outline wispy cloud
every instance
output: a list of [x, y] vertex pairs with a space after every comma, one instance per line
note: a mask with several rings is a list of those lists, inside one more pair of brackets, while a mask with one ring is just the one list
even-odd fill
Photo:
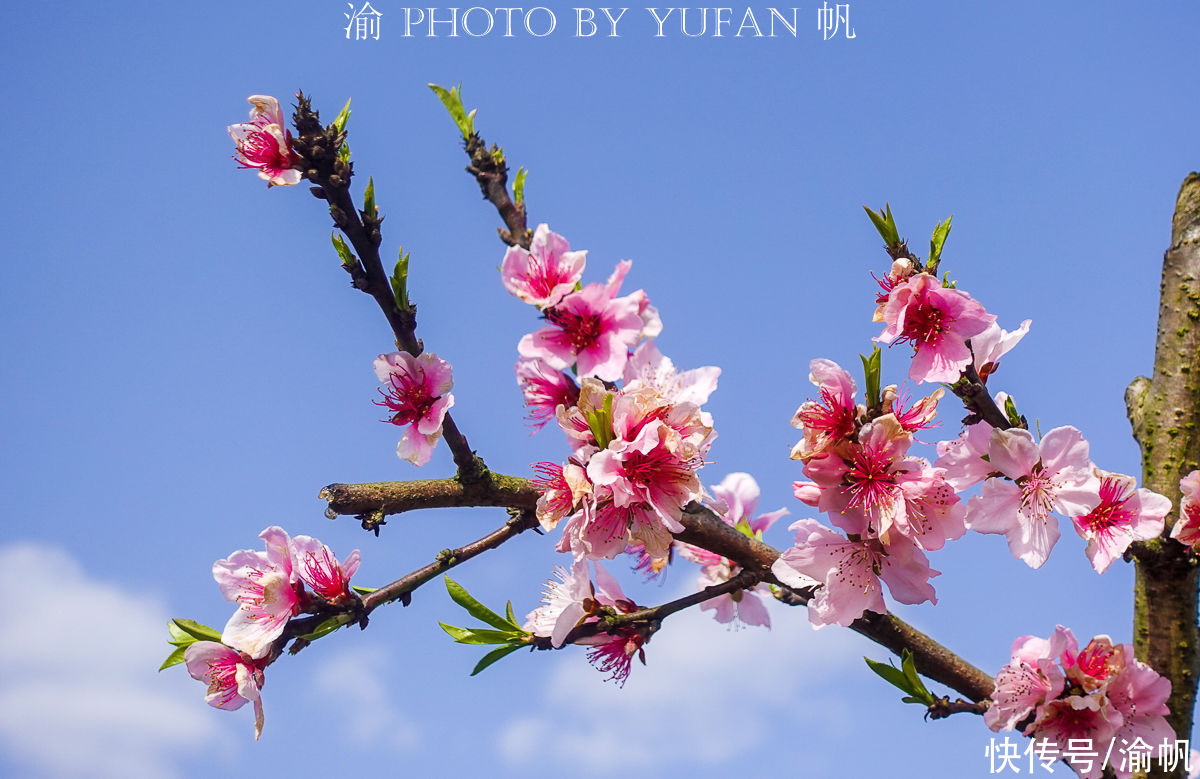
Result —
[[385, 650], [378, 645], [339, 649], [337, 653], [322, 661], [314, 671], [312, 691], [320, 700], [315, 704], [329, 715], [325, 721], [342, 723], [342, 738], [354, 745], [403, 749], [411, 748], [418, 743], [418, 730], [414, 723], [390, 702], [388, 682], [378, 669], [390, 668]]
[[[47, 545], [22, 543], [0, 547], [0, 587], [11, 599], [0, 629], [0, 737], [7, 759], [41, 776], [140, 777], [173, 777], [181, 774], [182, 760], [206, 747], [221, 732], [202, 702], [202, 690], [191, 679], [155, 673], [170, 647], [165, 642], [166, 609], [154, 596], [130, 592], [90, 577], [75, 559], [61, 549]], [[36, 586], [53, 586], [53, 600], [21, 599]]]
[[602, 682], [602, 676], [585, 662], [581, 648], [567, 648], [548, 673], [541, 695], [544, 714], [510, 719], [498, 734], [498, 749], [508, 763], [591, 773], [611, 773], [635, 768], [650, 775], [670, 765], [715, 766], [736, 761], [772, 738], [772, 719], [790, 730], [815, 725], [828, 729], [849, 728], [849, 714], [823, 679], [861, 660], [853, 638], [844, 631], [812, 631], [804, 614], [772, 603], [773, 631], [756, 628], [733, 632], [714, 622], [710, 615], [694, 610], [672, 617], [646, 647], [648, 667], [636, 664], [624, 690]]

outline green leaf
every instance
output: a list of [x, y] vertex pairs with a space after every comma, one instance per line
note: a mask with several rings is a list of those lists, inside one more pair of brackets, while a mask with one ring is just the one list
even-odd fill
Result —
[[177, 664], [183, 663], [185, 660], [186, 645], [182, 645], [176, 647], [167, 657], [158, 670], [160, 671]]
[[312, 641], [322, 637], [347, 624], [354, 620], [354, 616], [350, 614], [337, 614], [319, 623], [311, 632], [295, 637], [301, 640], [308, 641]]
[[859, 355], [863, 364], [865, 383], [865, 391], [868, 408], [879, 408], [881, 404], [881, 348], [876, 343], [870, 356]]
[[1005, 398], [1004, 408], [1007, 419], [1014, 427], [1022, 427], [1021, 416], [1016, 407], [1012, 395]]
[[939, 261], [947, 237], [951, 229], [951, 216], [936, 226], [931, 237], [930, 250], [930, 256], [928, 266], [935, 269]]
[[459, 643], [470, 644], [504, 644], [523, 639], [525, 632], [509, 628], [505, 630], [480, 630], [461, 628], [439, 622], [440, 626]]
[[351, 156], [348, 144], [349, 143], [343, 142], [339, 148], [337, 156], [340, 161], [344, 162], [348, 162]]
[[506, 602], [506, 617], [508, 622], [513, 626], [518, 628], [521, 626], [516, 621], [511, 601]]
[[448, 90], [438, 85], [430, 83], [428, 85], [439, 98], [449, 113], [465, 139], [474, 134], [473, 121], [475, 110], [467, 113], [464, 108], [461, 97], [462, 84]]
[[399, 258], [394, 269], [390, 282], [397, 307], [402, 311], [407, 311], [411, 308], [407, 295], [407, 277], [409, 262], [409, 255], [400, 247]]
[[513, 190], [515, 203], [519, 205], [524, 202], [524, 189], [526, 178], [526, 168], [520, 167], [514, 179]]
[[373, 219], [377, 217], [377, 210], [375, 200], [375, 196], [373, 184], [373, 177], [369, 177], [368, 184], [364, 192], [364, 205], [363, 210], [367, 217]]
[[351, 585], [354, 592], [360, 595], [366, 595], [375, 592], [378, 588], [363, 587]]
[[350, 109], [351, 101], [349, 98], [346, 104], [335, 119], [333, 125], [338, 132], [340, 133], [344, 132], [349, 117], [351, 112]]
[[907, 679], [904, 673], [890, 664], [871, 660], [871, 659], [864, 657], [865, 661], [874, 672], [889, 683], [905, 692], [910, 692]]
[[488, 667], [499, 660], [522, 647], [518, 644], [513, 644], [500, 647], [488, 653], [480, 659], [472, 671], [470, 675], [475, 676]]
[[890, 204], [885, 204], [885, 208], [877, 213], [864, 205], [864, 208], [875, 227], [889, 248], [898, 245], [900, 241], [897, 227], [890, 209]]
[[352, 267], [357, 263], [357, 259], [355, 258], [346, 242], [338, 232], [334, 231], [331, 236], [332, 242], [344, 267]]
[[501, 630], [510, 630], [512, 625], [475, 599], [461, 586], [445, 575], [444, 577], [448, 591], [452, 600], [477, 619]]
[[192, 620], [182, 619], [173, 619], [172, 622], [184, 632], [198, 640], [209, 641], [221, 643], [221, 633], [212, 628]]

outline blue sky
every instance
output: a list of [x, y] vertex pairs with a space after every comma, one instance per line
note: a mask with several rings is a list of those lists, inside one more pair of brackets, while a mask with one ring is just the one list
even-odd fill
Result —
[[[257, 532], [273, 523], [364, 555], [358, 581], [379, 585], [502, 523], [499, 509], [397, 516], [377, 540], [348, 520], [327, 522], [315, 494], [324, 483], [448, 476], [453, 465], [442, 447], [421, 472], [394, 457], [397, 430], [379, 422], [371, 360], [392, 342], [384, 320], [339, 270], [322, 207], [301, 188], [272, 190], [234, 165], [225, 126], [245, 118], [247, 94], [308, 92], [328, 119], [352, 96], [351, 142], [359, 174], [374, 176], [388, 254], [411, 251], [410, 284], [426, 346], [455, 365], [455, 418], [491, 467], [512, 474], [567, 451], [553, 430], [529, 436], [512, 373], [516, 343], [536, 320], [499, 285], [497, 219], [466, 173], [455, 129], [425, 83], [462, 84], [482, 135], [528, 171], [529, 213], [589, 252], [585, 281], [603, 280], [619, 259], [634, 259], [627, 289], [644, 288], [663, 315], [660, 349], [682, 367], [721, 366], [720, 385], [709, 404], [720, 433], [705, 480], [749, 470], [763, 487], [762, 507], [809, 516], [792, 497], [791, 414], [808, 395], [808, 360], [824, 356], [851, 367], [870, 346], [873, 272], [888, 266], [861, 206], [889, 203], [918, 251], [936, 221], [955, 215], [943, 265], [1010, 330], [1029, 317], [1034, 328], [993, 381], [1046, 429], [1070, 423], [1084, 431], [1102, 468], [1135, 474], [1139, 459], [1124, 416], [1123, 387], [1151, 367], [1160, 262], [1179, 182], [1200, 164], [1192, 56], [1200, 10], [1189, 4], [851, 2], [854, 39], [821, 40], [813, 4], [800, 8], [796, 38], [660, 37], [644, 8], [630, 8], [617, 37], [574, 38], [571, 6], [554, 7], [561, 26], [548, 37], [401, 37], [404, 7], [382, 0], [380, 40], [346, 40], [345, 2], [306, 1], [266, 8], [237, 3], [12, 5], [0, 32], [10, 64], [1, 88], [10, 142], [3, 199], [8, 251], [0, 272], [5, 359], [3, 476], [8, 523], [0, 542], [0, 576], [13, 603], [0, 639], [0, 774], [23, 776], [327, 773], [515, 776], [545, 770], [604, 775], [636, 768], [675, 777], [752, 774], [983, 776], [989, 732], [971, 716], [927, 724], [861, 664], [885, 652], [836, 627], [812, 632], [802, 611], [775, 610], [775, 629], [730, 632], [698, 613], [669, 620], [623, 691], [603, 682], [578, 651], [514, 655], [476, 679], [466, 677], [479, 651], [453, 644], [435, 624], [463, 619], [437, 586], [377, 615], [366, 633], [345, 631], [269, 668], [264, 738], [253, 744], [249, 714], [213, 711], [179, 667], [157, 676], [169, 615], [222, 625], [230, 612], [208, 574], [213, 560], [258, 544]], [[1006, 661], [1013, 638], [1068, 625], [1083, 639], [1102, 632], [1129, 641], [1131, 570], [1121, 563], [1097, 577], [1067, 527], [1048, 565], [1035, 572], [1010, 556], [1000, 537], [970, 536], [931, 556], [940, 605], [898, 608], [901, 615], [991, 673]], [[486, 601], [531, 610], [554, 563], [552, 539], [529, 535], [456, 571], [455, 577]], [[661, 588], [629, 589], [651, 603], [688, 591], [695, 573], [680, 566]], [[899, 381], [904, 355], [887, 352], [884, 372]], [[781, 548], [791, 543], [783, 522], [766, 539]], [[952, 435], [958, 416], [947, 403], [943, 430]]]

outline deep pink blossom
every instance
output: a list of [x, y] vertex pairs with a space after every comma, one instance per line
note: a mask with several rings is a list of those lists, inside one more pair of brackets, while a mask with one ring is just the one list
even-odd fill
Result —
[[1060, 535], [1057, 519], [1051, 516], [1052, 511], [1071, 517], [1087, 514], [1100, 504], [1100, 482], [1088, 457], [1089, 445], [1076, 428], [1065, 426], [1050, 430], [1038, 445], [1028, 431], [1020, 429], [993, 430], [990, 437], [988, 455], [991, 467], [1013, 481], [995, 477], [985, 480], [981, 494], [968, 501], [967, 528], [983, 533], [1004, 534], [1013, 555], [1036, 569], [1043, 564]]
[[818, 387], [820, 400], [808, 400], [799, 407], [791, 422], [792, 426], [803, 431], [804, 437], [792, 450], [791, 457], [806, 462], [835, 446], [852, 440], [855, 434], [858, 409], [855, 401], [856, 387], [851, 375], [835, 363], [824, 359], [815, 359], [810, 362], [810, 381]]
[[586, 251], [571, 251], [569, 244], [563, 237], [549, 230], [548, 225], [542, 223], [535, 230], [529, 251], [517, 245], [510, 247], [505, 254], [501, 267], [502, 282], [509, 292], [525, 302], [543, 308], [551, 308], [558, 304], [564, 296], [573, 291], [585, 267]]
[[1112, 740], [1123, 721], [1122, 715], [1114, 708], [1105, 696], [1089, 695], [1073, 695], [1052, 700], [1039, 707], [1036, 719], [1026, 730], [1026, 734], [1053, 747], [1060, 754], [1068, 751], [1072, 741], [1079, 743], [1084, 739], [1098, 755], [1094, 758], [1075, 753], [1068, 762], [1081, 779], [1099, 779], [1103, 772], [1103, 758], [1108, 745]]
[[849, 539], [811, 519], [803, 519], [793, 524], [790, 529], [797, 531], [794, 545], [782, 553], [772, 567], [772, 573], [784, 584], [798, 589], [820, 584], [808, 606], [809, 621], [818, 628], [828, 624], [848, 626], [866, 610], [886, 613], [880, 580], [886, 582], [893, 597], [901, 603], [913, 604], [929, 601], [936, 603], [936, 595], [928, 580], [940, 573], [929, 568], [925, 555], [915, 546], [902, 537], [886, 549], [877, 539]]
[[908, 342], [914, 346], [915, 352], [908, 376], [915, 381], [955, 382], [973, 358], [965, 340], [984, 331], [996, 319], [965, 292], [943, 286], [935, 277], [921, 273], [892, 288], [882, 314], [887, 326], [875, 340], [890, 344]]
[[264, 719], [260, 691], [264, 681], [262, 665], [245, 654], [222, 644], [209, 641], [198, 641], [189, 645], [184, 653], [187, 670], [192, 677], [207, 684], [206, 701], [210, 706], [227, 710], [236, 710], [248, 702], [253, 703], [255, 715], [255, 735], [256, 741], [261, 735]]
[[523, 337], [517, 347], [522, 358], [539, 358], [555, 369], [564, 370], [575, 364], [579, 377], [592, 376], [605, 381], [615, 381], [621, 378], [628, 356], [628, 350], [638, 342], [644, 323], [638, 313], [639, 303], [630, 296], [614, 299], [603, 284], [589, 284], [580, 291], [569, 294], [556, 307], [546, 310], [546, 318], [550, 326]]
[[314, 538], [303, 535], [291, 538], [291, 552], [295, 571], [303, 582], [309, 586], [316, 594], [329, 601], [336, 601], [353, 596], [348, 583], [360, 565], [360, 552], [356, 548], [340, 563], [330, 548]]
[[447, 411], [455, 402], [449, 391], [453, 385], [451, 365], [430, 352], [416, 357], [401, 351], [378, 356], [374, 363], [375, 373], [386, 388], [380, 390], [384, 400], [376, 402], [393, 412], [390, 422], [406, 429], [397, 447], [397, 456], [419, 466], [428, 462], [434, 446], [442, 434], [442, 425]]
[[301, 170], [295, 169], [300, 160], [291, 147], [292, 135], [286, 128], [278, 100], [274, 97], [262, 95], [252, 95], [247, 99], [252, 105], [249, 122], [232, 125], [227, 128], [236, 145], [235, 159], [242, 168], [258, 170], [258, 176], [268, 182], [268, 187], [275, 185], [296, 185], [302, 179]]
[[1181, 496], [1179, 515], [1170, 535], [1179, 542], [1194, 549], [1200, 546], [1200, 470], [1193, 470], [1180, 481]]
[[541, 429], [546, 423], [555, 418], [558, 406], [570, 407], [578, 403], [580, 388], [568, 375], [539, 359], [522, 359], [516, 365], [516, 377], [524, 398], [525, 406], [529, 408], [528, 419], [535, 431]]
[[1170, 499], [1143, 488], [1136, 488], [1136, 482], [1132, 477], [1104, 472], [1099, 489], [1100, 504], [1090, 512], [1073, 518], [1075, 529], [1088, 543], [1086, 553], [1096, 571], [1102, 574], [1116, 558], [1121, 557], [1132, 542], [1153, 539], [1162, 533], [1165, 522], [1164, 518], [1171, 508]]
[[226, 599], [238, 603], [239, 607], [224, 628], [221, 641], [255, 658], [265, 657], [273, 643], [282, 633], [289, 619], [299, 611], [301, 603], [299, 577], [294, 570], [289, 536], [281, 527], [273, 526], [265, 529], [259, 536], [265, 541], [266, 551], [238, 550], [225, 559], [216, 561], [213, 566], [213, 575]]
[[542, 528], [548, 531], [554, 529], [560, 520], [573, 512], [585, 495], [591, 493], [591, 486], [582, 467], [572, 462], [562, 465], [546, 462], [533, 464], [533, 468], [538, 477], [531, 482], [540, 492], [536, 507], [536, 513]]
[[911, 433], [936, 426], [933, 421], [936, 416], [937, 406], [945, 391], [939, 388], [927, 396], [908, 405], [907, 393], [900, 393], [894, 385], [890, 385], [882, 391], [883, 412], [893, 414], [903, 429]]

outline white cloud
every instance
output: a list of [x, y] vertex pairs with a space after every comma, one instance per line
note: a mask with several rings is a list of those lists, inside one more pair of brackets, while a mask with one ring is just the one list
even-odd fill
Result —
[[166, 611], [160, 600], [90, 578], [75, 559], [59, 548], [38, 544], [21, 543], [0, 547], [0, 588], [10, 599], [0, 630], [0, 737], [7, 759], [44, 776], [136, 777], [172, 777], [180, 774], [179, 761], [203, 748], [221, 732], [202, 702], [202, 689], [186, 675], [156, 672], [170, 648], [166, 641]]
[[379, 670], [391, 668], [386, 651], [380, 646], [358, 646], [339, 650], [336, 654], [321, 660], [312, 677], [312, 692], [320, 697], [322, 710], [330, 714], [329, 721], [343, 722], [344, 732], [340, 735], [350, 743], [358, 746], [410, 748], [418, 744], [418, 732], [414, 724], [391, 703], [386, 682]]
[[856, 638], [841, 630], [813, 631], [804, 612], [772, 603], [772, 631], [759, 628], [731, 631], [696, 609], [671, 617], [646, 647], [648, 667], [636, 663], [624, 689], [602, 682], [603, 677], [584, 660], [582, 648], [567, 648], [549, 673], [541, 695], [544, 714], [512, 718], [497, 736], [499, 753], [512, 765], [535, 765], [577, 772], [606, 773], [631, 770], [652, 774], [670, 765], [718, 766], [750, 753], [773, 736], [771, 722], [790, 730], [849, 730], [853, 717], [828, 683], [829, 677], [861, 661]]

